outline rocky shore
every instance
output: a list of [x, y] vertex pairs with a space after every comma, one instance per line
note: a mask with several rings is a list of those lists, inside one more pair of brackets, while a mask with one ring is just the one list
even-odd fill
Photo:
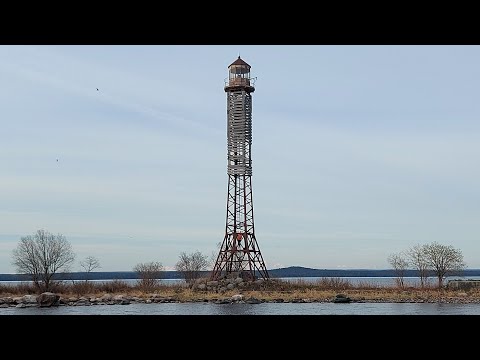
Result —
[[67, 306], [97, 306], [141, 304], [180, 303], [199, 302], [217, 304], [230, 304], [239, 303], [250, 304], [273, 303], [325, 303], [329, 302], [336, 303], [448, 303], [459, 304], [480, 303], [480, 298], [476, 297], [472, 297], [465, 293], [460, 293], [455, 297], [427, 297], [422, 299], [415, 297], [398, 298], [382, 297], [375, 298], [355, 297], [346, 296], [345, 294], [337, 294], [333, 297], [321, 298], [301, 298], [285, 299], [280, 297], [276, 298], [263, 298], [260, 291], [257, 298], [252, 296], [247, 297], [241, 294], [235, 294], [231, 296], [212, 297], [208, 298], [200, 296], [192, 299], [184, 300], [174, 296], [164, 296], [160, 294], [147, 294], [141, 297], [122, 294], [105, 294], [99, 297], [93, 296], [71, 297], [63, 297], [57, 294], [49, 293], [44, 293], [40, 295], [26, 295], [19, 297], [4, 297], [0, 298], [0, 308], [13, 307], [19, 308], [34, 307]]
[[477, 286], [469, 289], [461, 289], [457, 286], [453, 289], [424, 289], [412, 288], [408, 289], [388, 288], [352, 288], [343, 290], [303, 285], [294, 285], [276, 280], [246, 282], [240, 277], [231, 276], [217, 281], [211, 281], [207, 279], [199, 279], [189, 286], [172, 286], [148, 292], [133, 287], [123, 291], [86, 293], [74, 296], [68, 293], [58, 293], [46, 292], [39, 295], [31, 295], [15, 296], [11, 294], [0, 295], [0, 308], [13, 307], [19, 308], [32, 307], [125, 305], [134, 304], [189, 303], [196, 302], [218, 304], [231, 304], [240, 303], [251, 304], [274, 303], [336, 303], [340, 304], [349, 303], [433, 303], [480, 304], [480, 290]]

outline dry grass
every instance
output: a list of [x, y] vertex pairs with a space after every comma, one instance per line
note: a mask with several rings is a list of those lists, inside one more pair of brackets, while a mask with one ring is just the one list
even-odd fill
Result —
[[[266, 301], [275, 301], [281, 299], [286, 302], [298, 300], [317, 301], [331, 301], [339, 292], [357, 301], [406, 302], [425, 302], [448, 301], [458, 299], [474, 302], [480, 302], [480, 289], [472, 289], [468, 291], [460, 290], [438, 289], [433, 286], [423, 288], [412, 286], [403, 288], [388, 286], [381, 286], [374, 282], [370, 283], [366, 282], [353, 284], [343, 278], [323, 278], [313, 282], [302, 280], [284, 281], [278, 280], [260, 285], [256, 284], [250, 284], [243, 288], [222, 292], [193, 290], [182, 284], [168, 284], [160, 283], [149, 289], [145, 289], [138, 283], [131, 284], [121, 280], [115, 280], [103, 282], [73, 282], [67, 281], [55, 283], [50, 291], [54, 292], [64, 297], [100, 297], [105, 294], [121, 294], [143, 298], [150, 297], [152, 293], [184, 302], [203, 301], [226, 298], [241, 293], [246, 299], [251, 297]], [[17, 285], [0, 285], [0, 297], [17, 296], [40, 293], [31, 283], [22, 283]]]

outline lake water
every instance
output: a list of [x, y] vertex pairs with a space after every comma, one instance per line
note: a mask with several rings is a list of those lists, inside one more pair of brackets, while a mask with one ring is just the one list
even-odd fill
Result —
[[63, 306], [48, 308], [0, 308], [0, 315], [480, 315], [480, 304], [452, 304], [408, 303], [350, 303], [346, 304], [326, 303], [278, 303], [244, 304], [180, 303], [153, 303], [151, 304], [109, 305], [77, 306]]

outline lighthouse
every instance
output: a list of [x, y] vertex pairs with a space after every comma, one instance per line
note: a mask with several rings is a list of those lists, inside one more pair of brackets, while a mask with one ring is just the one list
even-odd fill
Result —
[[228, 181], [225, 234], [211, 275], [213, 281], [232, 274], [242, 277], [245, 281], [252, 281], [258, 278], [268, 279], [269, 277], [255, 234], [253, 207], [252, 181], [252, 94], [255, 89], [250, 73], [251, 66], [239, 57], [233, 63], [228, 66], [228, 76], [224, 88], [227, 99], [227, 169]]

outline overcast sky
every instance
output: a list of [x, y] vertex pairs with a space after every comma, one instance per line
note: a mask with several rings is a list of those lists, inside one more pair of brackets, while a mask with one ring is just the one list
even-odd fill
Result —
[[80, 271], [79, 261], [90, 255], [98, 257], [104, 271], [130, 271], [138, 262], [159, 261], [168, 269], [174, 266], [180, 253], [198, 250], [206, 254], [217, 252], [217, 243], [224, 239], [227, 187], [226, 130], [226, 96], [223, 88], [228, 66], [239, 55], [252, 66], [252, 75], [257, 77], [253, 101], [253, 198], [257, 240], [268, 268], [302, 266], [315, 268], [388, 269], [387, 256], [413, 246], [434, 241], [460, 249], [469, 268], [480, 268], [480, 46], [104, 46], [0, 46], [0, 273], [15, 273], [11, 254], [21, 238], [42, 229], [66, 235], [78, 257], [72, 270]]

